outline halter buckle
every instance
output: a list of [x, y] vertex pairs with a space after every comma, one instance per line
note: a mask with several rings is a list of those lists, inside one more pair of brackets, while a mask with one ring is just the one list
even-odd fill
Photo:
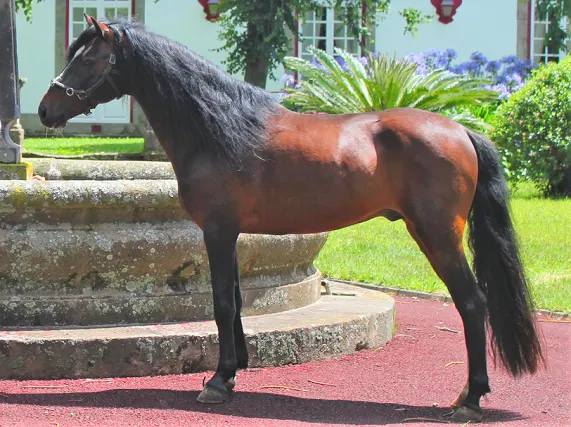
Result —
[[73, 88], [69, 87], [67, 87], [66, 90], [66, 95], [71, 97], [75, 94], [75, 90]]

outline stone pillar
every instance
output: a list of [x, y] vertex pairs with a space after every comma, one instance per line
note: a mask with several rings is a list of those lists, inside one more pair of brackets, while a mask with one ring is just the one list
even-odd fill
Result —
[[12, 141], [10, 131], [14, 122], [20, 118], [20, 106], [16, 40], [15, 17], [15, 7], [14, 0], [0, 0], [0, 122], [0, 179], [27, 179], [31, 177], [31, 165], [21, 163], [21, 147]]

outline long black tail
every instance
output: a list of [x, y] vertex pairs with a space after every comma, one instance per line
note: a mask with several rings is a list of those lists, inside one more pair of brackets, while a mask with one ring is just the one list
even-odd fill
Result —
[[477, 153], [479, 171], [476, 191], [469, 218], [470, 240], [470, 247], [474, 255], [473, 267], [479, 286], [487, 297], [488, 320], [491, 328], [492, 346], [494, 358], [498, 357], [509, 371], [515, 376], [528, 372], [533, 374], [543, 360], [542, 350], [533, 318], [533, 307], [528, 287], [520, 259], [516, 237], [510, 215], [508, 203], [509, 194], [498, 154], [492, 143], [481, 135], [467, 131]]

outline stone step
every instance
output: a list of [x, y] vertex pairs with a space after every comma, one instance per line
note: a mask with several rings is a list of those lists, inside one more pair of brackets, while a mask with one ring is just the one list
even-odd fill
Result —
[[[22, 328], [0, 329], [0, 379], [42, 379], [144, 376], [188, 373], [215, 369], [218, 358], [218, 337], [214, 321], [180, 323], [74, 328]], [[330, 281], [328, 295], [324, 295], [315, 303], [298, 309], [272, 314], [247, 317], [242, 319], [249, 349], [251, 367], [263, 367], [305, 362], [348, 354], [360, 349], [380, 347], [392, 338], [394, 323], [394, 299], [380, 292]]]

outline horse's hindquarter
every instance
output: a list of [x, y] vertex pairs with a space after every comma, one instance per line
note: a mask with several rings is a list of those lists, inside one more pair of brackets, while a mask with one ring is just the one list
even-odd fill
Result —
[[275, 233], [298, 233], [328, 231], [360, 222], [378, 215], [381, 210], [390, 208], [391, 191], [387, 186], [383, 158], [375, 143], [375, 136], [381, 128], [377, 113], [343, 116], [304, 115], [285, 113], [273, 124], [265, 160], [261, 164], [262, 172], [256, 175], [247, 191], [247, 200], [242, 209], [242, 228], [244, 232]]

